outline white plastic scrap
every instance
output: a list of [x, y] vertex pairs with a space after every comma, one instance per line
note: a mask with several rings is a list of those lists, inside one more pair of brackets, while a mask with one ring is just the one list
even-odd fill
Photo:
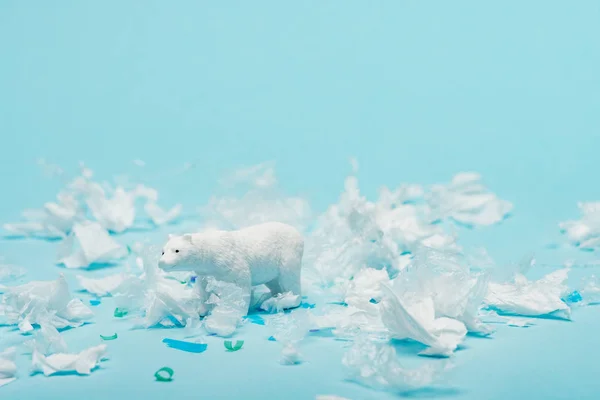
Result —
[[587, 304], [595, 304], [600, 303], [600, 282], [598, 278], [594, 275], [590, 276], [584, 283], [584, 285], [580, 292], [584, 302]]
[[67, 283], [62, 273], [56, 281], [32, 281], [20, 286], [6, 288], [0, 304], [0, 315], [4, 315], [8, 324], [18, 324], [19, 330], [23, 333], [33, 331], [33, 325], [40, 325], [47, 324], [57, 329], [80, 326], [86, 321], [93, 317], [92, 311], [79, 300], [71, 297]]
[[175, 205], [174, 207], [167, 211], [164, 210], [154, 202], [147, 202], [144, 209], [155, 225], [159, 225], [158, 226], [170, 223], [180, 215], [182, 208], [180, 204]]
[[15, 363], [16, 349], [15, 347], [10, 347], [0, 352], [0, 387], [1, 387], [14, 381], [16, 378], [17, 367]]
[[212, 308], [210, 315], [205, 318], [204, 325], [207, 332], [223, 337], [227, 337], [233, 334], [248, 311], [247, 307], [249, 300], [241, 288], [232, 283], [219, 281], [211, 277], [207, 277], [206, 291], [210, 296], [206, 303]]
[[81, 287], [88, 292], [94, 295], [102, 297], [104, 296], [108, 296], [119, 288], [119, 287], [128, 277], [128, 275], [124, 273], [118, 273], [120, 274], [115, 274], [96, 279], [85, 277], [81, 275], [77, 275], [77, 279]]
[[168, 327], [179, 325], [184, 326], [188, 320], [197, 318], [199, 311], [203, 306], [202, 301], [197, 292], [192, 288], [173, 279], [169, 279], [165, 273], [158, 268], [158, 259], [160, 255], [160, 247], [151, 246], [142, 250], [142, 256], [144, 272], [140, 277], [129, 275], [112, 293], [118, 306], [125, 309], [131, 314], [138, 313], [142, 318], [135, 324], [139, 327], [147, 328], [157, 325]]
[[260, 307], [261, 309], [270, 313], [280, 312], [284, 310], [284, 309], [288, 309], [298, 304], [299, 295], [295, 295], [291, 292], [285, 292], [287, 293], [282, 293], [263, 301]]
[[395, 392], [404, 393], [432, 385], [443, 369], [441, 367], [428, 363], [416, 369], [406, 369], [399, 362], [394, 348], [388, 344], [376, 343], [368, 339], [362, 338], [357, 340], [343, 357], [342, 363], [345, 367], [350, 378], [355, 381], [366, 386], [381, 390], [390, 390]]
[[561, 230], [565, 233], [570, 241], [581, 248], [591, 250], [600, 248], [600, 202], [578, 202], [578, 207], [583, 215], [580, 220], [572, 220], [560, 223], [559, 226]]
[[107, 231], [98, 223], [94, 222], [86, 221], [74, 225], [72, 232], [67, 239], [63, 241], [59, 253], [58, 264], [62, 264], [69, 268], [85, 268], [95, 263], [99, 264], [113, 262], [126, 256], [128, 252], [126, 248], [111, 238]]
[[451, 218], [456, 221], [467, 225], [480, 226], [492, 225], [501, 221], [510, 213], [513, 207], [511, 203], [498, 197], [481, 184], [481, 176], [476, 173], [465, 172], [455, 175], [449, 185], [435, 185], [431, 187], [431, 192], [427, 197], [428, 202], [436, 214], [441, 218]]
[[4, 263], [4, 259], [0, 256], [0, 282], [6, 282], [15, 280], [25, 275], [27, 271], [22, 267], [10, 264]]
[[541, 316], [550, 314], [567, 319], [571, 319], [571, 309], [562, 299], [568, 290], [566, 283], [568, 276], [569, 269], [565, 268], [548, 274], [537, 281], [529, 281], [523, 274], [517, 273], [513, 282], [505, 283], [490, 283], [488, 292], [485, 299], [485, 303], [490, 307], [504, 313], [527, 316]]
[[385, 295], [381, 303], [381, 311], [382, 319], [391, 337], [398, 340], [411, 339], [430, 347], [418, 354], [422, 355], [446, 357], [450, 357], [467, 334], [467, 329], [463, 323], [455, 319], [444, 317], [436, 318], [434, 304], [432, 298], [424, 298], [407, 305], [399, 297], [390, 287], [384, 286]]
[[107, 345], [103, 344], [83, 350], [78, 354], [62, 353], [56, 353], [46, 357], [34, 349], [32, 360], [32, 367], [34, 372], [42, 372], [45, 376], [49, 376], [59, 372], [75, 372], [81, 375], [87, 375], [91, 374], [92, 370], [97, 367], [102, 360], [106, 352]]
[[284, 365], [294, 365], [302, 362], [302, 356], [298, 349], [300, 342], [304, 339], [310, 328], [311, 324], [311, 313], [305, 309], [298, 309], [288, 314], [280, 313], [267, 321], [268, 326], [274, 330], [273, 335], [277, 342], [283, 346], [282, 349], [280, 363]]

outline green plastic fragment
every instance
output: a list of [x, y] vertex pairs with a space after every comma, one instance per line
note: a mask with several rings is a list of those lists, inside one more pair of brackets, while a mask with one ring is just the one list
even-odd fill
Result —
[[107, 340], [113, 340], [117, 339], [118, 336], [117, 333], [113, 333], [115, 334], [109, 336], [101, 335], [100, 336], [101, 339], [106, 341]]
[[236, 341], [235, 345], [232, 345], [232, 341], [228, 340], [224, 342], [224, 345], [227, 350], [231, 352], [240, 350], [243, 346], [245, 341], [241, 340]]
[[157, 381], [163, 382], [167, 382], [172, 381], [172, 377], [174, 373], [173, 369], [169, 367], [164, 367], [156, 371], [154, 375]]
[[114, 317], [120, 318], [126, 316], [128, 313], [128, 311], [122, 308], [116, 308], [114, 312]]

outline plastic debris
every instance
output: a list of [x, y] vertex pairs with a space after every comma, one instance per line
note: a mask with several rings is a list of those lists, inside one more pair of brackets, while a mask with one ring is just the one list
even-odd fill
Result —
[[271, 341], [276, 341], [276, 338], [273, 336], [271, 336], [266, 340]]
[[253, 314], [254, 315], [248, 315], [245, 317], [243, 318], [254, 324], [261, 325], [265, 325], [265, 321], [264, 320], [261, 316]]
[[559, 226], [561, 230], [573, 244], [584, 250], [592, 250], [600, 248], [600, 202], [579, 202], [578, 207], [583, 215], [580, 220], [572, 220], [560, 223]]
[[530, 320], [516, 318], [512, 318], [508, 320], [506, 324], [511, 327], [517, 327], [524, 328], [533, 325]]
[[395, 349], [387, 344], [377, 343], [365, 338], [361, 338], [355, 342], [344, 356], [342, 362], [347, 371], [349, 378], [363, 385], [381, 390], [389, 390], [400, 393], [404, 393], [430, 386], [439, 376], [443, 369], [439, 364], [428, 363], [416, 369], [408, 369], [403, 367], [398, 360]]
[[99, 297], [108, 296], [118, 288], [127, 278], [126, 274], [121, 273], [111, 275], [98, 279], [88, 278], [81, 275], [77, 275], [77, 279], [80, 286], [87, 292]]
[[536, 281], [529, 281], [522, 273], [517, 273], [513, 282], [505, 283], [490, 283], [485, 302], [489, 307], [502, 313], [535, 317], [535, 316], [552, 315], [560, 318], [571, 319], [571, 309], [562, 299], [568, 291], [566, 284], [569, 269], [565, 268], [551, 273]]
[[431, 298], [425, 298], [406, 306], [395, 292], [387, 286], [382, 286], [386, 294], [381, 302], [381, 313], [383, 322], [387, 328], [391, 337], [398, 340], [411, 339], [430, 347], [420, 353], [422, 355], [437, 356], [450, 357], [454, 351], [463, 340], [467, 332], [465, 325], [460, 321], [446, 317], [436, 318], [434, 303]]
[[152, 202], [147, 202], [144, 208], [146, 212], [149, 216], [154, 224], [158, 226], [166, 224], [171, 222], [177, 218], [181, 214], [182, 206], [179, 204], [175, 205], [174, 207], [167, 211], [166, 211], [159, 207], [156, 203]]
[[117, 318], [121, 318], [127, 315], [128, 313], [129, 312], [125, 309], [123, 309], [118, 307], [116, 308], [115, 309], [113, 315]]
[[583, 282], [584, 284], [580, 292], [582, 298], [586, 304], [595, 304], [600, 303], [600, 282], [598, 278], [594, 275], [593, 275]]
[[206, 304], [212, 307], [210, 314], [205, 318], [204, 323], [205, 329], [210, 333], [214, 333], [219, 336], [226, 337], [233, 334], [241, 322], [243, 317], [247, 315], [247, 305], [249, 300], [241, 288], [232, 283], [219, 281], [209, 276], [207, 279], [206, 291], [210, 296]]
[[17, 367], [15, 363], [16, 351], [16, 347], [10, 347], [0, 352], [0, 387], [8, 384], [16, 380]]
[[283, 311], [283, 310], [292, 308], [298, 304], [299, 295], [295, 295], [291, 292], [285, 292], [287, 293], [282, 293], [268, 299], [261, 304], [261, 309], [270, 313], [279, 312]]
[[127, 249], [111, 238], [108, 233], [100, 224], [93, 222], [86, 221], [74, 225], [72, 233], [62, 242], [57, 263], [62, 264], [68, 268], [85, 268], [95, 263], [100, 264], [113, 262], [128, 255]]
[[56, 281], [32, 281], [20, 286], [6, 288], [0, 304], [0, 315], [4, 315], [8, 324], [18, 324], [19, 329], [23, 334], [33, 330], [33, 325], [45, 323], [58, 329], [81, 326], [86, 321], [93, 317], [92, 311], [79, 300], [71, 297], [67, 283], [62, 273]]
[[156, 380], [156, 381], [163, 382], [168, 382], [172, 381], [172, 378], [174, 374], [174, 370], [168, 367], [164, 367], [156, 371], [154, 375]]
[[206, 350], [208, 345], [204, 343], [183, 341], [168, 338], [164, 338], [162, 342], [166, 344], [168, 347], [188, 352], [195, 353], [201, 353]]
[[101, 304], [101, 300], [97, 299], [93, 299], [89, 300], [90, 305], [93, 306], [99, 306]]
[[281, 357], [281, 364], [286, 365], [293, 365], [300, 364], [302, 360], [302, 357], [297, 348], [293, 343], [289, 343], [283, 346]]
[[24, 268], [14, 265], [5, 263], [3, 258], [0, 256], [0, 282], [6, 282], [13, 281], [20, 278], [26, 274], [26, 270]]
[[32, 360], [33, 372], [42, 372], [46, 377], [61, 372], [74, 372], [81, 375], [87, 375], [91, 374], [92, 370], [98, 366], [104, 355], [107, 347], [104, 343], [95, 347], [91, 347], [76, 354], [60, 353], [53, 354], [47, 357], [35, 350], [34, 349]]
[[241, 340], [236, 341], [235, 345], [232, 345], [232, 341], [226, 340], [224, 343], [224, 347], [225, 347], [227, 351], [232, 352], [240, 350], [243, 346], [244, 342], [245, 341]]
[[118, 338], [117, 332], [112, 335], [100, 335], [100, 338], [105, 341], [114, 340]]

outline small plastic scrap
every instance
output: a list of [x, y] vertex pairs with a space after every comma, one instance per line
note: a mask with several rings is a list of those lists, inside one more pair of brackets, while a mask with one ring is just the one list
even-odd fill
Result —
[[106, 276], [102, 278], [96, 279], [86, 277], [81, 275], [77, 275], [77, 279], [81, 287], [87, 292], [99, 297], [108, 296], [114, 291], [124, 282], [128, 275], [121, 273], [115, 274]]
[[276, 341], [276, 338], [274, 336], [270, 336], [268, 339], [268, 341]]
[[180, 204], [175, 205], [174, 207], [167, 211], [164, 210], [155, 203], [153, 202], [147, 202], [144, 207], [145, 211], [151, 219], [154, 224], [158, 226], [166, 224], [174, 220], [180, 215], [182, 208]]
[[580, 292], [583, 299], [586, 304], [596, 304], [600, 303], [600, 281], [595, 275], [591, 275], [588, 279], [584, 281], [583, 287]]
[[281, 364], [286, 365], [293, 365], [300, 364], [302, 360], [302, 357], [297, 348], [293, 343], [289, 343], [283, 346], [281, 357]]
[[42, 372], [46, 377], [61, 372], [75, 372], [81, 375], [89, 375], [93, 369], [97, 367], [105, 354], [107, 347], [104, 343], [97, 346], [86, 349], [77, 354], [56, 353], [46, 357], [34, 349], [32, 360], [33, 372]]
[[270, 298], [262, 303], [261, 309], [270, 313], [279, 312], [283, 311], [283, 310], [295, 307], [300, 303], [300, 296], [295, 295], [291, 292], [286, 292]]
[[17, 367], [15, 363], [16, 351], [16, 347], [10, 347], [0, 352], [0, 387], [1, 387], [14, 381], [16, 378]]
[[228, 350], [226, 351], [232, 352], [240, 350], [243, 346], [245, 341], [241, 340], [236, 341], [235, 345], [232, 345], [232, 341], [228, 340], [227, 339], [224, 343], [224, 347]]
[[407, 369], [400, 364], [394, 348], [388, 344], [376, 343], [366, 338], [359, 338], [344, 356], [342, 362], [346, 369], [350, 379], [366, 386], [381, 390], [390, 390], [400, 393], [406, 393], [421, 388], [429, 386], [433, 383], [443, 370], [439, 364], [428, 363], [416, 369]]
[[93, 306], [99, 306], [101, 304], [101, 300], [99, 299], [93, 299], [89, 300], [90, 305]]
[[507, 326], [524, 328], [533, 325], [530, 320], [516, 318], [512, 318], [507, 321]]
[[114, 335], [110, 335], [104, 336], [106, 335], [100, 335], [100, 338], [105, 341], [113, 340], [117, 339], [118, 336], [117, 333], [112, 334]]
[[204, 343], [190, 342], [186, 341], [182, 341], [168, 338], [164, 338], [162, 342], [166, 344], [168, 347], [188, 352], [195, 353], [202, 353], [206, 350], [208, 345]]
[[579, 202], [578, 207], [583, 215], [580, 220], [573, 220], [560, 223], [559, 226], [561, 230], [568, 238], [571, 242], [580, 248], [586, 250], [592, 250], [600, 248], [600, 202]]
[[233, 283], [219, 281], [211, 277], [207, 278], [206, 292], [211, 294], [206, 304], [213, 307], [210, 314], [204, 320], [204, 325], [207, 332], [217, 334], [218, 336], [225, 337], [232, 335], [243, 318], [247, 313], [249, 300], [243, 290]]
[[156, 380], [156, 381], [163, 382], [168, 382], [172, 381], [172, 378], [174, 374], [174, 370], [169, 367], [164, 367], [156, 371], [154, 375]]
[[565, 268], [548, 274], [537, 281], [529, 281], [523, 274], [517, 273], [512, 283], [490, 283], [488, 292], [484, 302], [491, 308], [503, 313], [535, 317], [536, 316], [551, 315], [571, 320], [571, 309], [562, 299], [568, 291], [566, 284], [569, 269]]
[[58, 329], [81, 326], [86, 321], [93, 317], [92, 311], [79, 300], [71, 297], [68, 285], [62, 273], [56, 281], [32, 281], [22, 285], [6, 288], [0, 304], [0, 315], [4, 315], [8, 324], [18, 324], [19, 329], [23, 334], [32, 331], [34, 324], [41, 325], [45, 323]]
[[[94, 263], [99, 264], [113, 262], [126, 256], [128, 252], [126, 248], [115, 241], [101, 225], [95, 222], [86, 221], [75, 224], [71, 233], [62, 243], [57, 263], [62, 264], [68, 268], [84, 268], [89, 266]], [[76, 250], [76, 243], [78, 244], [79, 250]]]
[[245, 317], [243, 318], [254, 324], [261, 325], [265, 325], [265, 321], [264, 320], [261, 316], [253, 314]]
[[0, 257], [0, 282], [6, 282], [13, 281], [25, 275], [27, 271], [23, 268], [15, 265], [9, 264], [4, 263], [4, 259]]
[[117, 307], [114, 311], [114, 317], [119, 318], [121, 318], [127, 315], [128, 313], [129, 312], [125, 309]]

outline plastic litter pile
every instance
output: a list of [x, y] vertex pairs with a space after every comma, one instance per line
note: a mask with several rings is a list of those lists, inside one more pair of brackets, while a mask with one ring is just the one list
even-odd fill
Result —
[[[264, 324], [281, 350], [279, 363], [292, 366], [304, 362], [300, 349], [313, 332], [328, 332], [335, 339], [351, 342], [342, 362], [349, 378], [368, 387], [401, 393], [436, 384], [447, 368], [445, 361], [425, 359], [419, 368], [404, 367], [395, 349], [408, 340], [421, 343], [418, 355], [451, 358], [468, 334], [491, 335], [495, 332], [486, 322], [492, 320], [516, 327], [533, 326], [532, 318], [546, 315], [570, 320], [572, 305], [600, 302], [600, 283], [592, 277], [574, 292], [567, 287], [568, 268], [551, 272], [536, 281], [525, 277], [533, 262], [503, 280], [494, 276], [495, 267], [489, 259], [461, 248], [458, 233], [464, 226], [483, 227], [502, 222], [512, 210], [512, 204], [489, 191], [475, 172], [455, 175], [449, 183], [426, 186], [409, 184], [394, 189], [382, 188], [375, 202], [361, 194], [356, 176], [348, 176], [338, 202], [317, 217], [303, 198], [284, 196], [277, 187], [273, 163], [266, 163], [234, 172], [222, 182], [222, 190], [236, 189], [244, 195], [213, 196], [201, 212], [204, 217], [203, 229], [234, 229], [273, 220], [292, 224], [305, 232], [306, 244], [303, 265], [303, 294], [317, 304], [302, 303], [301, 307], [290, 312], [284, 310], [299, 300], [288, 292], [274, 297], [256, 287], [250, 300], [243, 297], [243, 290], [232, 284], [183, 272], [166, 273], [157, 267], [162, 243], [143, 245], [128, 239], [127, 230], [140, 222], [137, 212], [142, 208], [151, 227], [157, 228], [175, 220], [183, 210], [179, 204], [167, 211], [157, 206], [158, 192], [144, 185], [111, 185], [94, 181], [92, 172], [86, 168], [59, 193], [56, 202], [46, 203], [42, 210], [24, 212], [27, 221], [3, 226], [9, 235], [60, 238], [57, 263], [67, 268], [80, 268], [76, 277], [80, 289], [96, 297], [113, 297], [116, 308], [113, 315], [128, 326], [140, 329], [155, 327], [175, 328], [185, 340], [166, 338], [162, 342], [172, 349], [200, 354], [208, 350], [203, 336], [232, 337], [245, 322], [258, 330]], [[17, 326], [21, 333], [32, 333], [32, 340], [25, 342], [31, 353], [33, 370], [48, 376], [62, 371], [89, 375], [105, 358], [107, 343], [120, 337], [111, 330], [100, 336], [102, 343], [75, 353], [70, 352], [60, 330], [79, 327], [94, 318], [93, 311], [73, 295], [63, 275], [52, 281], [35, 281], [13, 286], [5, 285], [24, 276], [26, 270], [3, 262], [0, 266], [0, 323]], [[582, 219], [560, 224], [568, 239], [584, 250], [600, 244], [600, 203], [581, 203]], [[13, 381], [17, 375], [14, 347], [0, 351], [0, 386]], [[91, 279], [87, 267], [123, 267], [112, 274]], [[155, 375], [157, 381], [172, 382], [174, 370], [164, 366]], [[226, 340], [225, 352], [241, 351], [245, 341]], [[246, 316], [246, 305], [250, 301], [252, 313], [260, 310], [263, 314]], [[319, 395], [317, 399], [343, 399], [332, 395]], [[105, 305], [96, 299], [97, 310]], [[131, 260], [137, 267], [128, 267]]]

